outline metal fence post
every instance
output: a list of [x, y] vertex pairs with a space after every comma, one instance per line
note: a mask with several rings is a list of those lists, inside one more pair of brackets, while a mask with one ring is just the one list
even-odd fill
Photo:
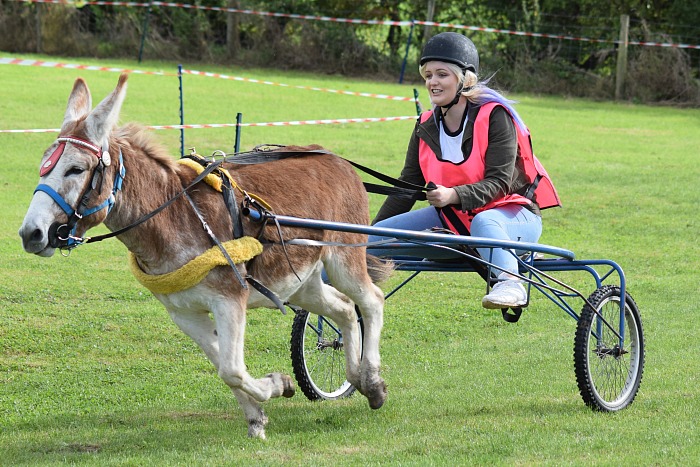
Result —
[[406, 46], [406, 49], [403, 60], [399, 80], [399, 84], [403, 84], [403, 79], [407, 62], [407, 59], [410, 47], [412, 41], [412, 37], [413, 31], [415, 27], [415, 24], [412, 20], [410, 29]]
[[145, 17], [143, 25], [143, 30], [139, 50], [138, 59], [138, 63], [141, 63], [142, 59], [143, 51], [149, 23], [152, 6], [152, 4], [150, 1], [148, 7]]
[[618, 48], [616, 72], [615, 96], [615, 100], [621, 100], [624, 96], [624, 89], [627, 71], [627, 55], [629, 39], [629, 15], [621, 15], [620, 20], [621, 24]]
[[184, 110], [183, 89], [182, 70], [182, 66], [180, 63], [178, 66], [179, 94], [179, 98], [180, 106], [179, 112], [181, 129], [180, 127], [180, 150], [181, 158], [184, 157], [184, 146], [185, 142], [184, 133]]
[[236, 120], [236, 128], [235, 137], [234, 152], [235, 154], [239, 153], [240, 147], [240, 142], [242, 117], [242, 113], [237, 113]]

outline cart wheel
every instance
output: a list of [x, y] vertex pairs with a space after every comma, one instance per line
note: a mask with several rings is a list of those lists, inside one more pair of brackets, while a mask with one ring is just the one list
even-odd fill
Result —
[[[577, 327], [574, 345], [574, 364], [576, 377], [581, 396], [586, 404], [594, 410], [609, 412], [621, 410], [632, 403], [638, 391], [642, 378], [644, 362], [644, 342], [641, 318], [636, 304], [629, 294], [625, 294], [623, 346], [616, 334], [620, 334], [620, 287], [607, 285], [597, 289], [589, 298], [590, 305], [584, 305]], [[610, 326], [605, 324], [596, 311]]]
[[[299, 387], [309, 400], [317, 400], [321, 399], [332, 400], [348, 397], [355, 392], [355, 387], [346, 380], [346, 368], [342, 334], [338, 326], [330, 319], [310, 313], [305, 310], [299, 310], [295, 315], [292, 328], [291, 339], [291, 355], [293, 371]], [[359, 311], [357, 311], [361, 343], [363, 336], [363, 326]]]

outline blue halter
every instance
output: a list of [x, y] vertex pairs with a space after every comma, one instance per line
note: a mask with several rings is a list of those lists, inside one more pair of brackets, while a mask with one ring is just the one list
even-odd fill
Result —
[[[112, 192], [108, 198], [100, 204], [94, 207], [86, 209], [82, 212], [78, 212], [69, 205], [62, 196], [51, 187], [45, 184], [40, 184], [35, 188], [34, 193], [39, 191], [47, 194], [56, 202], [67, 215], [69, 219], [68, 223], [58, 228], [67, 227], [72, 227], [66, 239], [58, 236], [59, 240], [67, 242], [66, 246], [70, 248], [77, 246], [83, 243], [83, 239], [75, 238], [78, 220], [107, 208], [108, 215], [114, 205], [117, 192], [121, 190], [126, 173], [126, 170], [123, 163], [123, 156], [120, 148], [119, 159], [120, 168], [115, 177]], [[71, 219], [73, 221], [71, 226]]]

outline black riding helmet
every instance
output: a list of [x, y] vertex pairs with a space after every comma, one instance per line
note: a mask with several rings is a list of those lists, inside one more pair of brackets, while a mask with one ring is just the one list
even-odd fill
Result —
[[470, 39], [463, 35], [452, 32], [444, 32], [431, 37], [427, 42], [423, 50], [420, 61], [421, 66], [430, 61], [441, 61], [455, 64], [464, 70], [469, 70], [478, 75], [479, 63], [479, 57], [476, 47]]
[[[437, 34], [428, 40], [423, 50], [420, 61], [420, 67], [430, 61], [438, 61], [445, 62], [457, 65], [464, 71], [469, 70], [478, 75], [479, 63], [479, 58], [477, 48], [470, 39], [463, 35], [452, 32], [446, 32]], [[456, 96], [451, 103], [443, 107], [443, 116], [454, 105], [459, 101], [463, 89], [463, 82], [460, 82]]]

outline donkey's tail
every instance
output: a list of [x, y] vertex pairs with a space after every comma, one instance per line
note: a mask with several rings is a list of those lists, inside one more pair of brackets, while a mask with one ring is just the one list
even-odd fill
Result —
[[375, 285], [388, 279], [392, 274], [394, 270], [394, 264], [391, 260], [381, 259], [368, 253], [366, 256], [367, 260], [367, 267], [369, 275]]

